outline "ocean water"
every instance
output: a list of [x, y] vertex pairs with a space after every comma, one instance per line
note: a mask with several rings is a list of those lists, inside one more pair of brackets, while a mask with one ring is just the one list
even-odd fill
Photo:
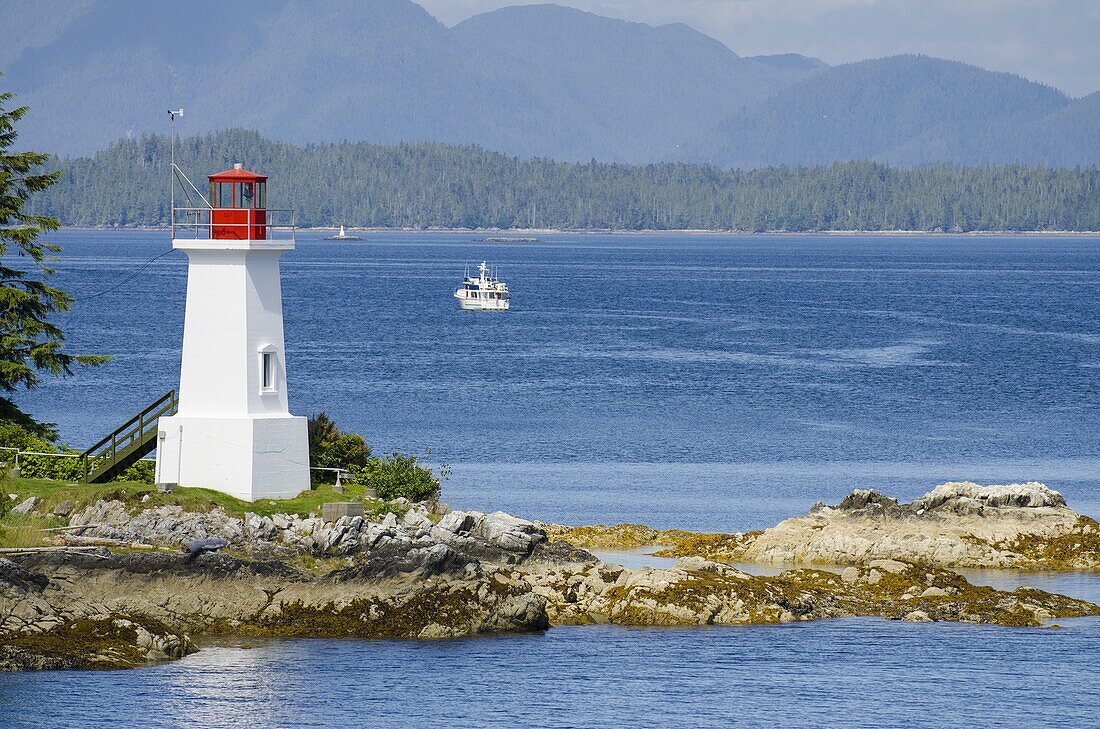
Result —
[[[873, 487], [909, 499], [946, 480], [969, 479], [984, 483], [1041, 480], [1060, 490], [1082, 512], [1100, 514], [1100, 238], [741, 237], [666, 235], [547, 235], [539, 243], [485, 244], [474, 234], [370, 234], [364, 242], [334, 242], [306, 232], [282, 264], [291, 409], [303, 415], [325, 410], [347, 429], [363, 433], [377, 452], [427, 452], [453, 469], [443, 495], [455, 506], [504, 511], [565, 523], [638, 521], [661, 527], [721, 530], [761, 528], [823, 500], [835, 503], [854, 487]], [[178, 382], [186, 265], [183, 253], [172, 253], [114, 292], [77, 303], [65, 321], [73, 350], [114, 355], [110, 364], [19, 397], [30, 412], [58, 424], [69, 443], [87, 446]], [[169, 245], [167, 233], [62, 231], [55, 237], [65, 248], [56, 281], [81, 297], [108, 289]], [[466, 262], [495, 262], [514, 293], [512, 312], [492, 315], [459, 311], [452, 297]]]
[[951, 624], [918, 625], [869, 619], [850, 619], [811, 624], [738, 628], [630, 629], [607, 627], [557, 628], [544, 634], [430, 642], [305, 640], [217, 644], [179, 662], [135, 671], [0, 675], [0, 720], [7, 729], [154, 727], [204, 728], [269, 727], [604, 727], [656, 726], [849, 727], [1095, 727], [1100, 712], [1096, 660], [1100, 644], [1100, 620], [1056, 630], [1014, 630]]
[[[357, 242], [332, 242], [304, 233], [283, 268], [292, 410], [304, 414], [324, 410], [346, 428], [364, 433], [376, 452], [425, 451], [454, 470], [443, 491], [452, 504], [568, 523], [631, 521], [691, 529], [756, 529], [862, 486], [910, 499], [944, 480], [1046, 481], [1081, 511], [1100, 517], [1100, 243], [1095, 238], [747, 237], [668, 235], [547, 235], [535, 244], [483, 244], [476, 235], [385, 233]], [[857, 619], [792, 626], [677, 630], [594, 627], [555, 629], [541, 635], [430, 642], [299, 641], [220, 642], [180, 662], [137, 671], [0, 676], [0, 727], [318, 726], [946, 726], [1096, 726], [1100, 715], [1100, 620], [1062, 621], [1063, 630], [1026, 630]], [[186, 266], [182, 254], [171, 254], [113, 293], [77, 303], [65, 321], [74, 350], [115, 355], [110, 364], [19, 398], [35, 415], [56, 422], [69, 443], [86, 444], [177, 383]], [[66, 247], [56, 280], [80, 297], [103, 291], [169, 245], [166, 233], [62, 231], [55, 238]], [[501, 316], [459, 312], [451, 297], [464, 263], [495, 262], [513, 291], [513, 311]], [[978, 572], [967, 577], [1008, 589], [1024, 583], [1100, 601], [1097, 576]]]

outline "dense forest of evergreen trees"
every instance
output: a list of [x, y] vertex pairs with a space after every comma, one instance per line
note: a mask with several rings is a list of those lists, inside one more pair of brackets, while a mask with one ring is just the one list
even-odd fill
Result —
[[[270, 141], [253, 132], [234, 130], [179, 141], [176, 161], [203, 188], [206, 176], [240, 162], [247, 168], [269, 175], [269, 207], [296, 208], [299, 226], [339, 225], [404, 228], [541, 228], [638, 230], [695, 229], [761, 231], [866, 230], [1022, 231], [1043, 230], [1100, 231], [1100, 168], [1054, 169], [1016, 165], [985, 167], [929, 166], [906, 170], [863, 161], [815, 167], [770, 167], [748, 170], [725, 170], [703, 165], [659, 164], [636, 166], [592, 162], [583, 164], [513, 158], [474, 147], [424, 143], [385, 146], [363, 143], [300, 146]], [[64, 175], [61, 182], [32, 199], [34, 212], [56, 215], [68, 226], [158, 226], [168, 222], [168, 141], [163, 136], [120, 141], [91, 158], [55, 160]]]

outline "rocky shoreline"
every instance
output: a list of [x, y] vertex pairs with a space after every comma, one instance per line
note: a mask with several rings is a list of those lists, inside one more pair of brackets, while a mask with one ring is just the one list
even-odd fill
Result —
[[[0, 670], [134, 667], [189, 654], [200, 636], [229, 635], [304, 637], [435, 638], [543, 630], [556, 625], [600, 623], [640, 626], [778, 623], [855, 616], [922, 621], [952, 621], [1038, 627], [1055, 618], [1100, 615], [1099, 605], [1032, 589], [1007, 592], [970, 584], [946, 565], [1014, 566], [1044, 563], [1096, 565], [1091, 521], [1069, 510], [1058, 494], [1038, 485], [999, 487], [947, 484], [907, 506], [872, 492], [857, 491], [835, 507], [820, 507], [763, 532], [735, 535], [698, 535], [633, 526], [572, 528], [541, 525], [506, 514], [452, 511], [435, 504], [394, 504], [394, 511], [374, 522], [358, 515], [333, 521], [289, 515], [232, 517], [217, 509], [195, 514], [171, 505], [131, 513], [121, 501], [100, 501], [74, 513], [68, 521], [80, 537], [58, 537], [58, 543], [78, 541], [86, 551], [33, 552], [0, 558]], [[681, 559], [670, 569], [629, 569], [602, 562], [581, 547], [631, 547], [662, 542]], [[772, 576], [750, 575], [722, 560], [811, 562], [826, 558], [844, 570], [794, 569]], [[229, 544], [222, 551], [179, 550], [214, 537]], [[1035, 547], [1025, 554], [1001, 548], [1023, 540]], [[1081, 537], [1076, 548], [1062, 545]]]
[[549, 535], [587, 549], [632, 549], [651, 546], [662, 547], [653, 554], [668, 557], [697, 556], [720, 561], [789, 565], [863, 565], [877, 559], [897, 559], [946, 568], [991, 568], [1025, 570], [1100, 571], [1100, 523], [1069, 508], [1061, 494], [1039, 483], [983, 486], [968, 482], [945, 483], [910, 503], [903, 503], [872, 490], [855, 490], [836, 506], [815, 505], [806, 516], [793, 517], [763, 531], [726, 534], [699, 534], [675, 530], [659, 531], [640, 525], [566, 527], [547, 525]]

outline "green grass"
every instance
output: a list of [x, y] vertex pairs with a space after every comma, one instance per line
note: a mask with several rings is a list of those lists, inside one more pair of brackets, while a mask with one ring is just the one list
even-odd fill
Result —
[[120, 482], [105, 484], [93, 484], [7, 477], [0, 481], [0, 491], [5, 499], [10, 494], [16, 494], [18, 498], [9, 502], [14, 505], [31, 496], [38, 497], [34, 515], [25, 516], [7, 515], [0, 519], [0, 547], [40, 546], [40, 537], [47, 536], [39, 529], [65, 524], [63, 519], [39, 515], [50, 514], [57, 505], [69, 501], [75, 513], [100, 500], [120, 500], [133, 512], [165, 505], [178, 505], [191, 512], [207, 512], [218, 506], [228, 514], [239, 518], [250, 512], [264, 516], [280, 513], [304, 516], [320, 513], [322, 504], [330, 502], [363, 500], [366, 515], [380, 516], [392, 511], [403, 516], [403, 510], [380, 499], [363, 499], [362, 490], [350, 487], [343, 493], [336, 493], [330, 485], [319, 485], [316, 490], [305, 491], [293, 499], [279, 500], [261, 500], [251, 504], [214, 490], [191, 488], [183, 488], [171, 493], [158, 493], [154, 486], [142, 483]]
[[52, 517], [42, 517], [35, 515], [20, 516], [16, 515], [6, 515], [0, 522], [0, 547], [9, 548], [41, 547], [50, 545], [53, 535], [42, 529], [60, 525], [62, 520]]

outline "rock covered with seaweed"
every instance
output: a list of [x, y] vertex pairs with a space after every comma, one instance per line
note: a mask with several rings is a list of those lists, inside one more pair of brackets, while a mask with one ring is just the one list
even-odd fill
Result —
[[782, 564], [862, 565], [877, 559], [896, 559], [948, 568], [996, 568], [1038, 570], [1100, 570], [1100, 524], [1068, 507], [1062, 495], [1040, 483], [982, 486], [969, 482], [951, 482], [940, 486], [907, 504], [872, 490], [856, 490], [835, 506], [815, 505], [807, 515], [791, 518], [763, 531], [726, 534], [695, 534], [679, 531], [658, 531], [635, 525], [608, 527], [547, 527], [551, 538], [590, 548], [664, 546], [657, 554], [663, 556], [701, 556], [709, 559]]
[[[1100, 606], [1037, 590], [1000, 591], [971, 584], [941, 563], [1031, 564], [998, 545], [1029, 540], [1031, 554], [1053, 554], [1077, 534], [1091, 535], [1057, 493], [1036, 484], [1004, 488], [949, 483], [907, 505], [868, 490], [855, 492], [835, 507], [820, 507], [763, 532], [723, 535], [662, 532], [635, 525], [578, 528], [546, 527], [508, 514], [445, 510], [431, 504], [398, 504], [394, 511], [377, 517], [345, 516], [335, 520], [289, 514], [231, 516], [217, 508], [195, 513], [170, 504], [132, 512], [120, 501], [102, 500], [74, 513], [59, 545], [80, 543], [84, 552], [31, 552], [0, 561], [0, 670], [131, 667], [187, 655], [201, 636], [219, 634], [303, 637], [432, 638], [540, 630], [563, 624], [679, 625], [780, 623], [847, 616], [1037, 626], [1051, 619], [1100, 614]], [[634, 546], [663, 543], [682, 557], [672, 569], [628, 569], [601, 562], [581, 547]], [[718, 559], [850, 563], [845, 570], [794, 569], [772, 576], [751, 575]], [[1089, 546], [1067, 546], [1066, 565], [1089, 557]], [[180, 550], [180, 546], [213, 539], [220, 552]]]
[[794, 569], [772, 576], [752, 575], [733, 566], [696, 557], [681, 558], [673, 569], [644, 568], [632, 570], [595, 564], [578, 570], [549, 569], [524, 575], [536, 592], [547, 599], [552, 624], [608, 623], [638, 626], [658, 625], [667, 626], [770, 624], [856, 616], [918, 621], [950, 621], [1034, 628], [1053, 618], [1100, 615], [1100, 606], [1076, 599], [1025, 588], [1009, 592], [972, 584], [955, 572], [894, 560], [875, 560], [864, 566], [847, 568], [839, 573], [813, 569]]

